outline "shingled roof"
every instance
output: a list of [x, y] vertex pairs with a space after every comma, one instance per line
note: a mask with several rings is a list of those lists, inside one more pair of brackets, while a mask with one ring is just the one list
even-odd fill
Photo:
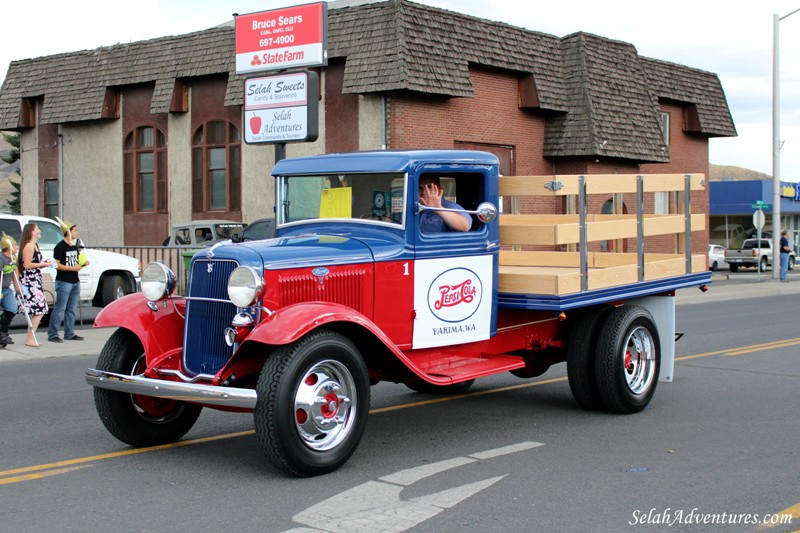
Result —
[[[471, 64], [512, 72], [534, 79], [539, 108], [548, 112], [544, 156], [603, 156], [655, 162], [669, 161], [668, 147], [662, 146], [659, 125], [658, 99], [681, 102], [696, 110], [697, 123], [691, 131], [706, 136], [736, 136], [736, 132], [719, 79], [714, 74], [671, 63], [640, 57], [632, 45], [581, 32], [562, 38], [402, 0], [389, 1], [336, 8], [336, 2], [329, 4], [329, 58], [346, 58], [343, 92], [357, 94], [402, 90], [453, 97], [472, 97], [473, 91], [468, 70]], [[155, 83], [151, 113], [168, 113], [176, 79], [226, 73], [229, 77], [225, 105], [242, 105], [243, 77], [235, 75], [233, 27], [220, 27], [193, 33], [12, 62], [0, 93], [0, 129], [19, 129], [22, 99], [45, 97], [40, 124], [89, 121], [108, 117], [103, 108], [107, 89], [142, 83]]]

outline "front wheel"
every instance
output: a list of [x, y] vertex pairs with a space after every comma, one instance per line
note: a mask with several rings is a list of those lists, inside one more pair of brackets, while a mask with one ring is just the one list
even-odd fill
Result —
[[624, 305], [613, 310], [605, 321], [598, 339], [595, 365], [598, 393], [607, 411], [624, 414], [639, 412], [647, 406], [655, 392], [660, 368], [660, 341], [654, 321], [649, 312], [642, 307], [633, 305]]
[[370, 400], [369, 378], [365, 364], [357, 348], [345, 337], [329, 330], [318, 330], [308, 334], [293, 344], [276, 349], [270, 356], [263, 368], [257, 384], [257, 400], [254, 416], [256, 433], [263, 450], [274, 466], [285, 473], [300, 477], [306, 477], [328, 473], [342, 466], [355, 451], [365, 430]]
[[788, 270], [793, 270], [795, 265], [795, 258], [794, 256], [790, 256], [788, 262]]
[[[171, 443], [180, 439], [191, 429], [203, 407], [174, 400], [132, 394], [100, 388], [94, 388], [94, 397], [97, 410], [102, 422], [110, 433], [119, 440], [133, 446], [140, 447]], [[118, 329], [107, 341], [98, 360], [97, 369], [125, 375], [138, 375], [144, 372], [146, 368], [145, 356], [140, 342], [134, 334], [124, 329]]]

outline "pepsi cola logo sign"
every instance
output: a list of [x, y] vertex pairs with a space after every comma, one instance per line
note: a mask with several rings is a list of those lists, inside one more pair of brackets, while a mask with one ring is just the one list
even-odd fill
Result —
[[483, 288], [480, 278], [476, 273], [466, 268], [458, 267], [446, 271], [435, 278], [428, 289], [428, 303], [431, 313], [440, 320], [447, 322], [461, 322], [471, 317], [478, 309], [482, 300]]

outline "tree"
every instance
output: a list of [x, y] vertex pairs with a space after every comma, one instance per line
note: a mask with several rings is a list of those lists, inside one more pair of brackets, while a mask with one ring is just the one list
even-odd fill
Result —
[[[0, 157], [5, 163], [12, 165], [18, 162], [20, 158], [20, 138], [19, 133], [9, 134], [2, 133], [3, 138], [11, 145], [12, 149], [8, 154]], [[18, 165], [17, 173], [20, 177], [20, 181], [8, 180], [12, 186], [13, 190], [7, 203], [9, 210], [13, 213], [20, 213], [21, 203], [21, 173]]]

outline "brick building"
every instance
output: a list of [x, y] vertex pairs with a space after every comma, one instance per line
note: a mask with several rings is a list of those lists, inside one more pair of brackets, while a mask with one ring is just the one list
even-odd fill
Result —
[[[329, 63], [320, 70], [320, 135], [316, 142], [287, 145], [287, 156], [358, 150], [417, 148], [477, 148], [498, 154], [504, 174], [708, 173], [708, 138], [737, 135], [722, 88], [716, 74], [640, 56], [633, 45], [585, 33], [558, 37], [401, 0], [340, 7], [328, 4]], [[79, 220], [85, 240], [93, 244], [158, 245], [166, 235], [170, 224], [209, 217], [248, 221], [273, 214], [273, 185], [268, 174], [275, 160], [273, 147], [242, 142], [243, 77], [235, 75], [233, 25], [188, 34], [12, 62], [0, 93], [0, 129], [21, 132], [23, 212]], [[635, 212], [633, 198], [593, 198], [593, 212]], [[648, 196], [647, 209], [674, 213], [676, 199]], [[708, 213], [708, 192], [693, 194], [693, 210]], [[564, 212], [564, 204], [523, 205], [527, 211]], [[675, 245], [672, 241], [647, 240], [648, 249]], [[693, 240], [693, 248], [704, 253], [708, 238]]]

